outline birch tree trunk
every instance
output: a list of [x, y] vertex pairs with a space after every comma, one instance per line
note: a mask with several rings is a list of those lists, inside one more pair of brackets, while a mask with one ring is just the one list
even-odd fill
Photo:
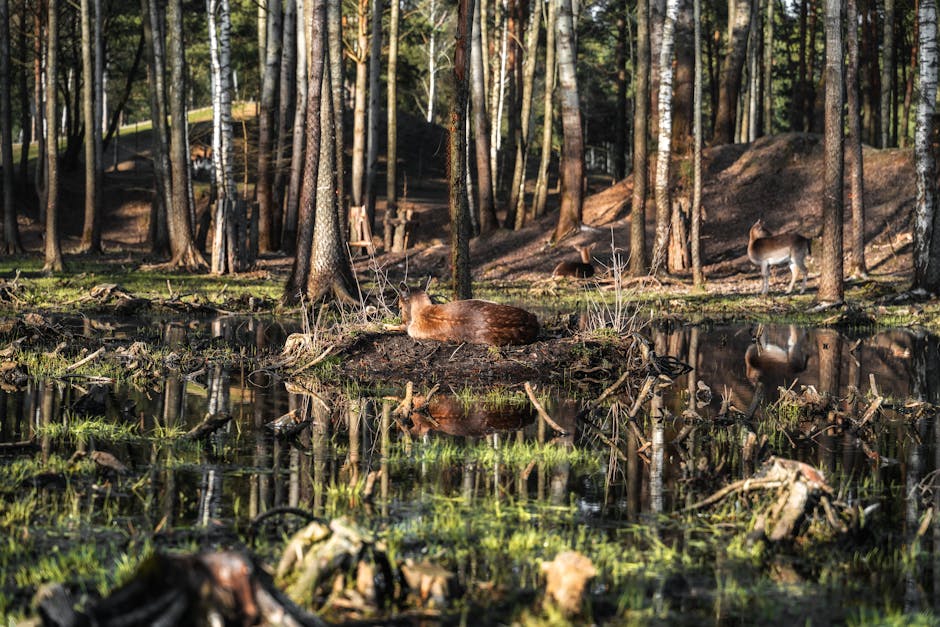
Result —
[[649, 30], [649, 0], [637, 0], [637, 54], [636, 69], [634, 81], [635, 85], [633, 164], [633, 184], [631, 219], [630, 251], [630, 268], [632, 276], [637, 277], [647, 274], [648, 266], [646, 251], [646, 210], [648, 175], [648, 146], [647, 142], [649, 129], [649, 77], [650, 55]]
[[678, 0], [667, 0], [661, 47], [659, 57], [659, 79], [658, 118], [659, 122], [658, 145], [656, 163], [655, 195], [656, 201], [656, 235], [653, 256], [652, 267], [654, 274], [664, 261], [670, 228], [670, 191], [669, 187], [671, 150], [672, 93], [673, 73], [672, 66], [675, 26], [678, 10]]
[[880, 136], [882, 148], [889, 147], [891, 139], [891, 97], [894, 80], [894, 45], [895, 0], [884, 0], [884, 26], [883, 53], [881, 75], [881, 92], [880, 107], [881, 123]]
[[826, 0], [825, 8], [826, 56], [825, 79], [824, 185], [822, 215], [823, 221], [822, 266], [819, 284], [818, 300], [822, 303], [840, 303], [843, 299], [843, 183], [844, 169], [843, 136], [843, 77], [842, 73], [843, 49], [841, 26], [841, 0]]
[[386, 196], [387, 205], [384, 220], [384, 246], [386, 251], [393, 250], [393, 239], [394, 223], [398, 216], [397, 205], [397, 67], [400, 0], [391, 0], [391, 9], [389, 23], [389, 44], [387, 78], [387, 133]]
[[368, 77], [368, 0], [357, 0], [357, 32], [355, 54], [356, 69], [355, 94], [353, 120], [353, 142], [351, 168], [351, 201], [354, 206], [362, 206], [364, 197], [364, 189], [365, 151], [367, 135], [366, 124], [366, 104]]
[[153, 253], [161, 256], [170, 255], [168, 212], [172, 204], [172, 184], [170, 176], [167, 113], [167, 100], [164, 46], [160, 16], [156, 6], [157, 0], [140, 0], [143, 15], [145, 47], [147, 51], [147, 67], [150, 98], [150, 107], [153, 130], [151, 134], [155, 192], [150, 215], [149, 238]]
[[[16, 218], [17, 214], [14, 196], [13, 153], [12, 144], [12, 121], [10, 59], [10, 19], [8, 0], [0, 0], [0, 131], [2, 135], [0, 139], [0, 167], [2, 167], [3, 205], [3, 251], [10, 255], [23, 249], [20, 244]], [[23, 127], [24, 135], [27, 127]], [[25, 23], [20, 26], [25, 29]]]
[[[693, 0], [694, 48], [693, 111], [693, 188], [691, 218], [691, 253], [693, 284], [696, 288], [704, 289], [705, 284], [701, 258], [701, 238], [700, 233], [702, 218], [701, 200], [702, 194], [702, 59], [701, 22], [701, 0]], [[692, 334], [697, 333], [694, 328]]]
[[281, 26], [282, 19], [281, 0], [265, 0], [267, 24], [265, 67], [261, 83], [259, 122], [257, 187], [258, 211], [258, 248], [261, 253], [271, 252], [274, 248], [274, 201], [272, 189], [273, 181], [273, 134], [276, 127], [276, 116], [275, 105], [281, 49]]
[[[496, 58], [492, 60], [493, 70], [493, 76], [490, 82], [490, 102], [489, 113], [491, 122], [490, 127], [491, 136], [490, 141], [490, 168], [492, 176], [494, 198], [500, 188], [501, 172], [499, 158], [502, 140], [502, 118], [506, 80], [508, 52], [508, 45], [507, 0], [494, 0], [495, 10], [494, 28], [499, 37], [500, 44], [499, 53]], [[481, 13], [481, 28], [483, 26]]]
[[932, 149], [931, 142], [936, 102], [938, 73], [937, 10], [935, 2], [928, 0], [920, 0], [918, 11], [918, 54], [920, 89], [917, 98], [914, 149], [917, 192], [914, 214], [913, 234], [914, 238], [914, 289], [924, 289], [929, 293], [940, 293], [940, 213], [937, 200], [936, 165], [936, 156]]
[[376, 187], [378, 154], [379, 112], [379, 83], [382, 39], [381, 12], [382, 0], [372, 0], [371, 31], [371, 41], [369, 65], [368, 110], [367, 162], [366, 167], [366, 211], [372, 232], [374, 232], [375, 222]]
[[733, 9], [733, 20], [729, 24], [730, 37], [728, 50], [722, 66], [719, 90], [719, 101], [714, 134], [712, 144], [717, 145], [731, 143], [734, 136], [736, 109], [741, 87], [743, 68], [747, 50], [748, 31], [751, 18], [750, 8], [751, 0], [729, 0], [729, 9]]
[[529, 141], [536, 61], [537, 61], [539, 32], [541, 24], [541, 8], [537, 1], [533, 6], [531, 22], [526, 37], [525, 56], [523, 62], [522, 93], [520, 128], [520, 141], [517, 146], [516, 157], [513, 179], [516, 201], [514, 229], [522, 229], [526, 221], [525, 200], [525, 188]]
[[284, 212], [284, 218], [281, 242], [281, 250], [290, 253], [294, 252], [297, 244], [298, 223], [298, 210], [302, 177], [305, 160], [304, 148], [306, 127], [306, 114], [308, 87], [307, 64], [307, 30], [305, 26], [308, 10], [304, 4], [310, 0], [296, 0], [296, 44], [297, 48], [296, 61], [296, 92], [289, 180]]
[[288, 151], [292, 141], [291, 129], [294, 122], [295, 104], [293, 100], [296, 90], [294, 86], [296, 74], [295, 69], [297, 57], [296, 37], [297, 33], [296, 21], [297, 13], [296, 6], [297, 0], [287, 0], [284, 5], [279, 76], [277, 123], [277, 131], [275, 139], [275, 163], [272, 195], [274, 247], [283, 242], [284, 207], [289, 168], [289, 156]]
[[553, 95], [555, 83], [556, 67], [556, 49], [555, 40], [557, 11], [555, 2], [549, 2], [544, 6], [547, 12], [546, 21], [546, 42], [543, 115], [541, 153], [534, 197], [533, 215], [538, 218], [544, 214], [547, 200], [548, 182], [548, 172], [552, 150], [553, 126]]
[[467, 107], [469, 92], [470, 53], [474, 16], [474, 0], [458, 0], [456, 39], [454, 51], [454, 66], [455, 94], [450, 129], [449, 207], [451, 222], [451, 244], [452, 282], [456, 299], [472, 299], [469, 241], [472, 234], [467, 196], [465, 173]]
[[858, 76], [859, 62], [858, 19], [857, 0], [846, 0], [846, 31], [847, 57], [845, 82], [847, 102], [848, 134], [846, 141], [847, 158], [849, 171], [850, 199], [852, 211], [852, 223], [851, 262], [850, 275], [862, 278], [867, 278], [864, 248], [865, 247], [864, 226], [865, 221], [863, 177], [863, 157], [861, 141], [861, 129]]
[[80, 252], [84, 253], [101, 254], [100, 232], [101, 194], [100, 150], [98, 146], [101, 140], [100, 116], [96, 118], [95, 95], [98, 85], [95, 79], [93, 23], [91, 0], [81, 0], [80, 6], [82, 39], [82, 71], [83, 75], [82, 96], [83, 117], [85, 126], [84, 143], [85, 188], [84, 207], [84, 224]]
[[172, 183], [172, 204], [167, 212], [172, 256], [170, 265], [193, 271], [204, 270], [208, 265], [194, 244], [192, 214], [190, 203], [190, 165], [185, 100], [185, 60], [181, 0], [169, 0], [167, 17], [168, 47], [170, 70], [170, 94], [169, 111], [172, 122], [170, 156]]
[[326, 29], [325, 0], [305, 0], [304, 11], [309, 9], [311, 22], [309, 32], [311, 39], [307, 58], [310, 64], [306, 103], [306, 142], [302, 183], [298, 208], [297, 240], [292, 270], [286, 286], [283, 301], [287, 304], [296, 304], [306, 296], [310, 274], [318, 177], [321, 147], [321, 107], [323, 103], [321, 87], [327, 70], [325, 45]]
[[58, 197], [59, 193], [57, 101], [56, 80], [58, 69], [58, 0], [47, 0], [46, 75], [46, 119], [45, 123], [48, 135], [46, 143], [46, 175], [45, 250], [43, 271], [53, 273], [62, 272], [64, 267], [58, 230]]
[[563, 150], [561, 171], [562, 181], [562, 193], [559, 219], [551, 241], [557, 242], [572, 231], [580, 229], [581, 223], [583, 196], [582, 189], [584, 154], [577, 79], [574, 43], [574, 27], [571, 0], [559, 0], [557, 20], [557, 48], [563, 135]]
[[481, 30], [481, 0], [474, 2], [470, 61], [471, 91], [477, 174], [477, 193], [480, 233], [484, 234], [495, 230], [498, 226], [493, 197], [492, 173], [490, 167], [490, 132], [486, 106], [485, 80], [486, 70], [483, 63], [483, 46]]

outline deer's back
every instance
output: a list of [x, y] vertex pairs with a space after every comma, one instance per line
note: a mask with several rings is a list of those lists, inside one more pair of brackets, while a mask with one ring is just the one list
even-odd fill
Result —
[[408, 325], [408, 334], [417, 339], [431, 339], [440, 341], [461, 342], [494, 345], [530, 344], [536, 337], [539, 329], [538, 320], [532, 313], [519, 308], [478, 300], [463, 300], [437, 305], [430, 305], [413, 314], [412, 319]]
[[566, 277], [587, 278], [593, 276], [595, 271], [593, 265], [584, 262], [562, 261], [554, 269], [552, 273], [552, 277]]

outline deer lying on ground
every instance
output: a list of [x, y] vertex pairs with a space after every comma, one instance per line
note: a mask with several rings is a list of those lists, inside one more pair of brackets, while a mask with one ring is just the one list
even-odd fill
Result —
[[791, 272], [791, 281], [787, 290], [788, 294], [792, 292], [797, 276], [798, 269], [802, 274], [803, 280], [801, 294], [805, 291], [807, 279], [807, 270], [805, 266], [805, 259], [810, 253], [810, 240], [796, 233], [786, 233], [778, 235], [771, 234], [763, 224], [763, 220], [759, 219], [751, 228], [749, 233], [748, 256], [751, 262], [759, 266], [762, 274], [762, 289], [761, 294], [767, 294], [769, 289], [769, 282], [770, 266], [775, 265], [788, 264]]
[[433, 304], [425, 291], [412, 291], [404, 290], [399, 298], [402, 320], [406, 327], [408, 335], [416, 339], [428, 339], [447, 342], [484, 344], [498, 346], [532, 343], [539, 332], [539, 324], [535, 315], [523, 309], [482, 300], [462, 300], [441, 304]]
[[584, 246], [580, 246], [574, 243], [573, 247], [581, 254], [581, 261], [563, 261], [557, 264], [552, 273], [552, 278], [568, 277], [585, 278], [593, 276], [595, 272], [591, 256], [591, 252], [597, 243], [591, 243]]

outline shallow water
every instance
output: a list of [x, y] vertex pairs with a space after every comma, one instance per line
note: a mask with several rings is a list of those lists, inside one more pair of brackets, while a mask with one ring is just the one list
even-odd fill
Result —
[[[792, 326], [720, 326], [652, 331], [656, 353], [671, 355], [694, 366], [637, 418], [638, 437], [629, 436], [620, 404], [578, 421], [584, 401], [566, 398], [563, 390], [541, 391], [549, 415], [569, 433], [558, 437], [536, 414], [521, 391], [512, 398], [467, 399], [443, 390], [433, 397], [426, 413], [399, 418], [391, 413], [403, 393], [377, 380], [374, 391], [318, 387], [303, 394], [269, 371], [250, 371], [223, 358], [190, 363], [176, 376], [139, 385], [91, 385], [79, 379], [30, 381], [21, 389], [0, 390], [0, 443], [23, 443], [23, 448], [0, 450], [2, 465], [32, 459], [37, 464], [4, 482], [0, 513], [12, 532], [30, 537], [26, 551], [1, 556], [0, 611], [21, 611], [34, 586], [23, 572], [46, 551], [85, 543], [108, 558], [139, 550], [137, 537], [151, 533], [156, 546], [180, 547], [229, 545], [245, 540], [254, 517], [274, 507], [301, 507], [324, 519], [346, 513], [397, 536], [404, 553], [421, 553], [431, 521], [476, 510], [496, 516], [502, 507], [520, 509], [536, 528], [630, 540], [638, 525], [656, 528], [656, 514], [669, 514], [754, 471], [754, 463], [741, 452], [749, 433], [766, 438], [766, 453], [801, 460], [820, 468], [845, 501], [878, 506], [883, 548], [913, 554], [904, 568], [869, 566], [857, 588], [835, 591], [841, 584], [830, 581], [818, 592], [816, 615], [844, 620], [849, 608], [824, 608], [828, 600], [885, 610], [940, 610], [940, 505], [930, 496], [940, 474], [940, 431], [930, 413], [918, 418], [892, 409], [865, 444], [851, 429], [836, 429], [826, 420], [783, 419], [772, 409], [785, 388], [847, 396], [851, 385], [860, 392], [863, 411], [873, 386], [886, 399], [940, 401], [940, 356], [937, 339], [905, 329], [847, 336], [830, 329], [804, 329]], [[170, 348], [232, 346], [251, 355], [277, 351], [294, 325], [236, 317], [200, 323], [165, 321], [144, 325], [70, 320], [76, 331], [127, 339], [161, 338]], [[678, 567], [686, 579], [677, 612], [721, 622], [752, 617], [747, 605], [728, 609], [718, 563]], [[77, 451], [108, 451], [130, 468], [126, 476], [95, 470], [92, 485], [73, 485], [42, 475], [43, 462], [67, 460]], [[516, 462], [486, 454], [530, 444], [582, 451], [581, 461]], [[535, 585], [537, 573], [494, 563], [476, 565], [478, 577]], [[178, 438], [209, 414], [229, 412], [234, 420], [201, 442], [184, 442]], [[294, 409], [312, 423], [294, 439], [277, 438], [265, 425]], [[38, 505], [28, 525], [13, 510], [28, 494]], [[811, 564], [799, 568], [799, 581], [812, 586], [822, 570]], [[111, 583], [88, 575], [71, 581], [92, 592]], [[104, 416], [104, 427], [81, 434], [75, 429], [91, 416]], [[660, 591], [641, 588], [637, 605], [654, 604]], [[688, 548], [696, 539], [671, 536], [667, 543]], [[682, 418], [696, 393], [698, 419]], [[722, 402], [750, 418], [729, 418]], [[63, 519], [80, 531], [73, 534], [59, 527]], [[622, 443], [620, 455], [612, 454], [608, 441]]]

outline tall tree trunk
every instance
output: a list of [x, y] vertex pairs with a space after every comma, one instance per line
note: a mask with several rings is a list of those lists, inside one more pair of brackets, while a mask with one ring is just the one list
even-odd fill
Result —
[[[700, 247], [701, 242], [700, 231], [702, 216], [701, 206], [702, 186], [702, 59], [701, 32], [701, 0], [693, 0], [694, 48], [693, 129], [693, 186], [691, 218], [691, 254], [693, 281], [695, 287], [704, 289], [704, 277], [701, 258]], [[768, 0], [772, 6], [773, 0]], [[692, 334], [697, 333], [694, 328]]]
[[525, 205], [525, 177], [528, 161], [532, 103], [533, 99], [535, 70], [537, 58], [539, 33], [541, 24], [541, 8], [537, 2], [533, 6], [533, 13], [526, 39], [525, 55], [523, 64], [522, 93], [519, 142], [516, 149], [516, 160], [513, 178], [513, 188], [516, 192], [515, 229], [520, 229], [524, 226], [526, 218]]
[[[907, 147], [909, 139], [910, 117], [911, 105], [913, 98], [913, 87], [915, 74], [918, 66], [919, 56], [919, 33], [918, 28], [919, 20], [915, 18], [915, 31], [912, 36], [910, 60], [909, 70], [905, 87], [905, 91], [903, 107], [903, 131], [900, 144], [901, 147]], [[914, 11], [915, 15], [919, 15], [919, 0], [915, 0], [915, 7]]]
[[518, 188], [515, 176], [521, 166], [521, 132], [520, 115], [522, 96], [522, 74], [524, 17], [527, 0], [508, 0], [509, 9], [507, 26], [508, 46], [507, 68], [509, 83], [509, 95], [507, 129], [508, 144], [505, 151], [503, 161], [508, 166], [510, 157], [512, 161], [512, 179], [509, 186], [504, 226], [512, 230], [517, 224], [516, 215], [518, 200]]
[[148, 63], [147, 67], [150, 97], [150, 106], [153, 129], [151, 135], [154, 175], [155, 194], [152, 203], [149, 236], [153, 253], [162, 256], [170, 254], [168, 215], [169, 209], [172, 205], [172, 185], [170, 174], [168, 139], [166, 78], [163, 32], [156, 0], [141, 0], [141, 6], [144, 17], [144, 34]]
[[371, 228], [374, 233], [377, 177], [379, 117], [379, 84], [382, 36], [382, 0], [372, 0], [371, 25], [371, 35], [369, 67], [368, 109], [367, 113], [368, 123], [366, 177], [366, 211]]
[[45, 109], [45, 92], [44, 65], [43, 61], [45, 54], [43, 24], [43, 12], [40, 4], [34, 14], [34, 35], [33, 39], [34, 53], [33, 71], [34, 75], [34, 98], [36, 114], [34, 118], [36, 125], [34, 134], [37, 140], [37, 152], [44, 157], [37, 159], [34, 176], [34, 185], [39, 201], [39, 221], [44, 224], [46, 219], [45, 215], [47, 204], [46, 194], [47, 190], [46, 180], [47, 176], [46, 168], [47, 162], [45, 156], [47, 152], [45, 126], [46, 122]]
[[[346, 195], [344, 121], [344, 47], [342, 37], [342, 19], [341, 0], [329, 0], [327, 5], [328, 47], [330, 58], [331, 91], [333, 120], [331, 131], [335, 144], [333, 152], [335, 163], [334, 170], [339, 227], [343, 235], [343, 241], [348, 240], [348, 225]], [[343, 256], [346, 256], [344, 245]]]
[[277, 121], [277, 131], [275, 139], [275, 163], [272, 195], [273, 203], [273, 238], [272, 247], [278, 247], [282, 240], [286, 186], [288, 181], [289, 161], [288, 149], [292, 142], [291, 132], [295, 110], [294, 96], [296, 75], [295, 68], [297, 57], [296, 34], [297, 0], [286, 0], [283, 15], [279, 77]]
[[59, 43], [58, 30], [58, 0], [46, 0], [47, 4], [46, 71], [46, 125], [48, 136], [46, 144], [46, 170], [47, 174], [46, 189], [46, 208], [44, 272], [62, 272], [64, 267], [58, 230], [58, 206], [59, 184], [58, 161], [58, 137], [56, 83], [58, 68], [57, 60]]
[[321, 146], [321, 125], [322, 84], [326, 70], [326, 58], [325, 41], [326, 31], [325, 0], [305, 1], [304, 11], [310, 11], [311, 26], [308, 32], [311, 38], [307, 58], [310, 64], [306, 105], [306, 144], [302, 182], [298, 211], [297, 238], [293, 267], [285, 289], [283, 301], [288, 304], [294, 304], [306, 297], [310, 274], [318, 180]]
[[100, 117], [96, 118], [95, 95], [97, 89], [94, 54], [95, 44], [93, 33], [91, 0], [81, 0], [82, 62], [83, 83], [82, 88], [82, 103], [85, 132], [84, 136], [85, 184], [84, 227], [79, 251], [84, 253], [101, 254], [100, 222], [101, 204], [101, 177], [98, 145], [101, 139]]
[[[12, 121], [10, 59], [10, 19], [8, 0], [0, 0], [0, 130], [2, 134], [0, 138], [0, 166], [2, 168], [3, 204], [3, 251], [9, 254], [21, 251], [16, 219], [17, 215], [14, 196], [13, 154], [12, 145]], [[25, 29], [25, 23], [20, 26]]]
[[656, 237], [654, 246], [652, 267], [655, 272], [664, 260], [670, 227], [670, 191], [669, 187], [671, 151], [672, 87], [673, 79], [672, 58], [674, 46], [675, 25], [678, 11], [678, 0], [667, 0], [662, 42], [659, 57], [660, 76], [659, 81], [659, 134], [656, 164], [655, 194], [657, 211]]
[[817, 130], [815, 111], [816, 95], [815, 73], [816, 49], [817, 13], [815, 0], [811, 0], [808, 9], [807, 39], [806, 77], [802, 94], [803, 98], [802, 109], [803, 128], [807, 132], [813, 132]]
[[730, 33], [729, 48], [722, 66], [720, 81], [718, 109], [713, 140], [714, 145], [731, 143], [734, 137], [735, 115], [742, 79], [743, 68], [747, 50], [748, 32], [751, 18], [750, 5], [752, 0], [729, 0], [729, 9], [733, 9], [733, 16], [729, 17]]
[[613, 168], [614, 176], [618, 181], [626, 177], [626, 164], [625, 160], [627, 141], [626, 123], [627, 119], [627, 81], [626, 77], [627, 57], [626, 49], [631, 45], [628, 38], [628, 8], [626, 2], [620, 2], [619, 6], [615, 9], [617, 18], [616, 29], [617, 40], [615, 53], [616, 67], [616, 117], [614, 123], [613, 154]]
[[454, 66], [455, 94], [450, 129], [449, 207], [451, 222], [451, 254], [453, 291], [457, 299], [472, 299], [469, 240], [472, 234], [464, 174], [465, 170], [467, 109], [469, 90], [471, 40], [474, 18], [474, 0], [458, 0], [456, 39], [454, 51]]
[[495, 12], [494, 27], [500, 42], [498, 55], [492, 60], [493, 70], [493, 75], [490, 81], [490, 106], [488, 110], [491, 122], [490, 127], [491, 136], [490, 141], [490, 168], [492, 175], [494, 197], [501, 188], [502, 173], [499, 158], [502, 145], [502, 125], [508, 54], [508, 24], [506, 7], [508, 0], [495, 0]]
[[298, 230], [298, 210], [305, 158], [304, 148], [306, 128], [306, 114], [308, 89], [307, 62], [307, 33], [306, 24], [310, 0], [297, 0], [296, 30], [296, 90], [294, 120], [292, 136], [291, 162], [281, 241], [281, 250], [290, 253], [295, 252]]
[[867, 277], [864, 248], [864, 221], [865, 223], [863, 176], [863, 158], [861, 142], [861, 127], [858, 83], [859, 53], [857, 0], [846, 0], [846, 32], [847, 56], [845, 84], [847, 101], [848, 133], [846, 140], [847, 159], [849, 172], [850, 198], [852, 210], [852, 250], [850, 274], [862, 278]]
[[392, 250], [394, 225], [398, 215], [397, 206], [398, 202], [397, 191], [397, 70], [400, 0], [391, 0], [391, 10], [389, 24], [389, 44], [387, 78], [387, 154], [386, 199], [387, 203], [384, 221], [384, 245], [386, 251]]
[[548, 173], [552, 150], [553, 124], [553, 94], [555, 85], [556, 65], [556, 48], [555, 41], [557, 10], [556, 3], [550, 2], [544, 6], [547, 12], [546, 21], [546, 43], [543, 118], [541, 152], [538, 174], [536, 183], [533, 214], [536, 218], [544, 214], [547, 200], [548, 180]]
[[490, 169], [490, 132], [486, 107], [485, 80], [486, 70], [483, 64], [483, 47], [480, 24], [482, 0], [474, 2], [470, 63], [473, 123], [477, 176], [477, 193], [480, 233], [484, 234], [492, 231], [498, 227], [493, 198], [492, 173]]
[[843, 301], [843, 187], [844, 165], [843, 142], [843, 47], [841, 27], [841, 0], [825, 0], [825, 31], [826, 35], [825, 102], [824, 168], [823, 219], [823, 245], [818, 298], [821, 303], [838, 303]]
[[366, 123], [366, 102], [368, 78], [368, 0], [357, 0], [357, 32], [355, 52], [356, 70], [354, 110], [353, 117], [353, 142], [351, 168], [351, 201], [354, 206], [363, 206], [364, 194], [365, 149], [367, 136]]
[[[29, 150], [33, 135], [33, 116], [30, 110], [30, 94], [28, 82], [29, 52], [29, 45], [27, 37], [27, 26], [29, 19], [29, 3], [21, 2], [20, 25], [18, 43], [19, 52], [22, 63], [21, 70], [18, 74], [19, 79], [20, 105], [20, 114], [22, 137], [18, 177], [24, 189], [29, 185], [28, 174]], [[35, 112], [35, 117], [40, 117], [38, 108]], [[43, 159], [37, 159], [38, 163]], [[17, 242], [19, 242], [17, 231]]]
[[169, 0], [167, 17], [168, 51], [170, 70], [170, 94], [169, 111], [172, 122], [170, 156], [172, 183], [172, 204], [168, 212], [169, 233], [172, 256], [170, 265], [194, 271], [207, 269], [207, 264], [200, 251], [196, 248], [193, 237], [192, 213], [190, 204], [189, 151], [185, 99], [185, 58], [183, 37], [182, 0]]
[[646, 210], [648, 175], [648, 146], [647, 142], [649, 117], [649, 72], [650, 60], [648, 0], [637, 0], [637, 63], [634, 81], [635, 85], [633, 164], [633, 183], [630, 242], [630, 271], [636, 277], [646, 274], [648, 267], [646, 252]]
[[273, 180], [273, 136], [276, 126], [276, 112], [275, 107], [281, 49], [282, 12], [281, 7], [281, 0], [266, 0], [267, 31], [265, 67], [261, 83], [259, 123], [257, 188], [258, 212], [258, 242], [259, 252], [265, 253], [274, 251], [274, 216], [275, 208], [272, 188]]
[[940, 290], [940, 214], [938, 210], [936, 174], [936, 157], [931, 142], [935, 130], [933, 122], [936, 106], [938, 72], [937, 11], [936, 3], [930, 0], [920, 0], [918, 12], [918, 51], [920, 86], [918, 97], [914, 147], [917, 193], [913, 225], [914, 247], [914, 288], [937, 294]]
[[672, 127], [672, 149], [676, 155], [688, 155], [692, 148], [692, 110], [694, 71], [693, 32], [691, 0], [680, 0], [675, 29], [675, 62]]
[[762, 106], [762, 135], [771, 135], [773, 131], [773, 41], [773, 33], [775, 0], [764, 0], [766, 11], [763, 23], [764, 34], [763, 49], [763, 80], [762, 95], [763, 99]]
[[557, 20], [557, 50], [563, 134], [563, 152], [561, 169], [562, 185], [561, 205], [558, 223], [551, 240], [557, 242], [572, 231], [580, 228], [581, 222], [583, 197], [582, 188], [584, 154], [577, 79], [574, 40], [574, 27], [571, 0], [559, 0]]
[[881, 148], [890, 146], [891, 130], [891, 97], [894, 80], [894, 51], [895, 47], [894, 38], [895, 0], [885, 0], [884, 7], [884, 24], [883, 55], [881, 75], [881, 100], [880, 104], [881, 116]]

